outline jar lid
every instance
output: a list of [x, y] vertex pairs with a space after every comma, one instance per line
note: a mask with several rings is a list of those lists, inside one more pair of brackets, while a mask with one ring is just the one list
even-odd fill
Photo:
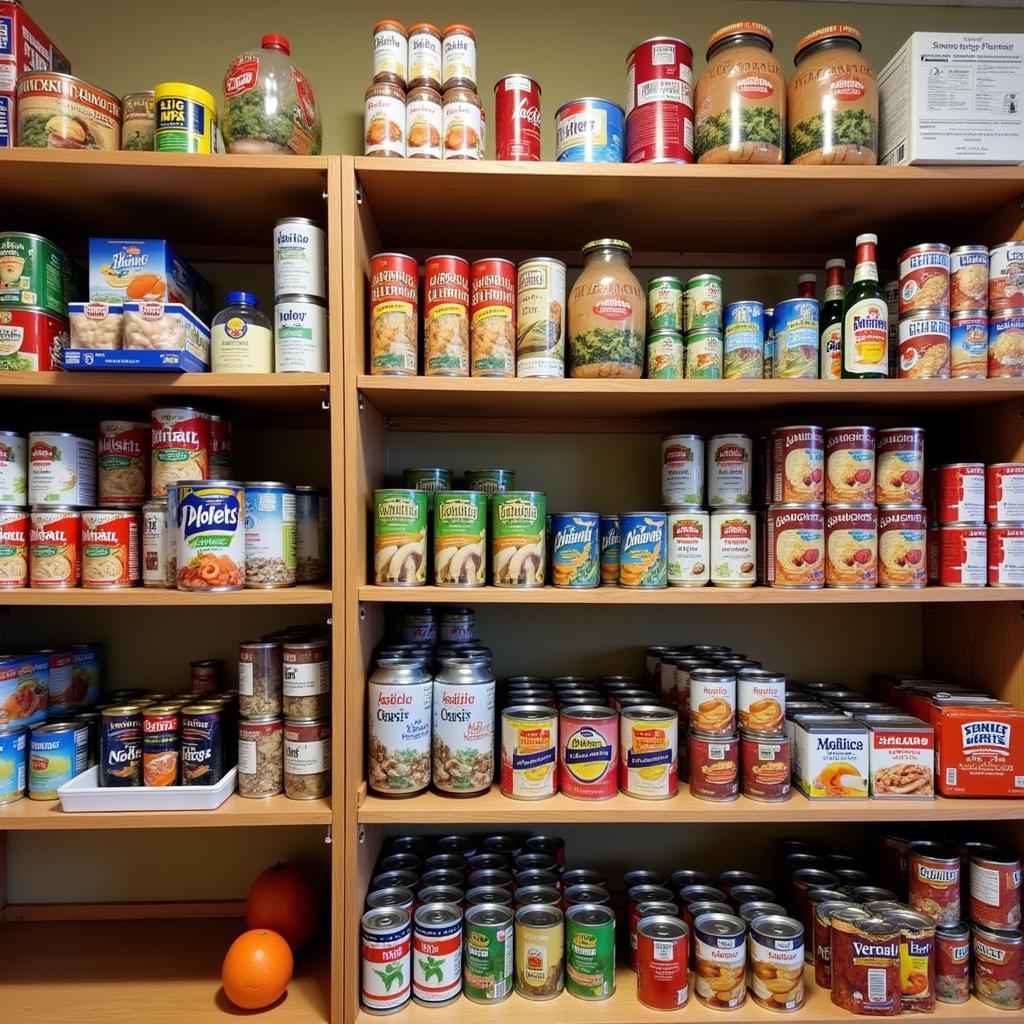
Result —
[[857, 49], [861, 50], [862, 37], [860, 32], [852, 26], [841, 24], [833, 24], [816, 30], [803, 37], [796, 45], [794, 49], [794, 62], [798, 61], [805, 50], [825, 40], [840, 39], [847, 39], [855, 43]]
[[766, 40], [770, 49], [773, 48], [774, 39], [771, 30], [764, 24], [753, 21], [741, 21], [724, 26], [712, 34], [709, 38], [706, 45], [708, 59], [712, 50], [729, 37], [740, 35], [756, 35]]
[[632, 249], [630, 244], [620, 239], [606, 238], [602, 238], [586, 243], [582, 248], [581, 252], [584, 256], [599, 249], [610, 248], [620, 249], [628, 255], [632, 255]]
[[260, 306], [258, 298], [255, 294], [244, 291], [231, 291], [227, 293], [227, 302], [229, 306], [236, 305], [250, 305], [256, 307]]

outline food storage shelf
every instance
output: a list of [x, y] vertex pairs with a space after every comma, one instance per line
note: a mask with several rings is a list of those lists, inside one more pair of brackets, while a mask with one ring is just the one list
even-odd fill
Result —
[[515, 418], [521, 432], [531, 432], [531, 420], [543, 421], [532, 429], [559, 429], [562, 421], [576, 419], [609, 420], [648, 419], [659, 416], [678, 416], [698, 412], [783, 412], [798, 407], [809, 413], [863, 410], [905, 412], [910, 410], [959, 409], [989, 405], [1024, 396], [1024, 378], [997, 378], [982, 380], [717, 380], [625, 380], [396, 377], [363, 375], [358, 378], [359, 391], [377, 410], [391, 418], [390, 428], [430, 429], [421, 423], [404, 420], [461, 421], [467, 419]]
[[[832, 1005], [829, 992], [814, 985], [812, 968], [805, 969], [806, 1001], [802, 1010], [786, 1014], [758, 1007], [749, 997], [744, 1007], [726, 1012], [704, 1006], [693, 996], [693, 977], [691, 972], [689, 1003], [674, 1015], [646, 1007], [637, 1000], [635, 973], [625, 966], [618, 966], [616, 973], [616, 992], [604, 1001], [581, 1000], [563, 992], [552, 1000], [541, 1002], [525, 999], [514, 993], [501, 1004], [481, 1006], [461, 997], [442, 1009], [446, 1024], [535, 1024], [539, 1016], [567, 1024], [632, 1024], [676, 1019], [704, 1024], [720, 1024], [724, 1020], [731, 1022], [777, 1022], [781, 1019], [801, 1024], [845, 1024], [864, 1019]], [[967, 1024], [976, 1021], [1006, 1020], [1008, 1012], [990, 1007], [973, 998], [961, 1005], [937, 1004], [936, 1013], [927, 1019]], [[426, 1024], [437, 1017], [437, 1009], [412, 1003], [390, 1018], [398, 1024]], [[356, 1019], [361, 1024], [381, 1019], [361, 1009]]]
[[[246, 1014], [230, 1005], [220, 986], [221, 962], [232, 940], [245, 929], [244, 920], [205, 918], [127, 920], [11, 921], [18, 908], [7, 907], [8, 920], [0, 929], [0, 961], [3, 965], [3, 1001], [0, 1018], [13, 1024], [32, 1021], [38, 1024], [69, 1024], [73, 1021], [102, 1021], [106, 1024], [169, 1024], [237, 1021]], [[311, 1024], [328, 1020], [330, 995], [329, 956], [299, 958], [285, 997], [257, 1018], [267, 1024]]]
[[672, 823], [717, 824], [846, 822], [850, 823], [1000, 820], [1024, 822], [1024, 799], [992, 799], [876, 800], [872, 799], [813, 801], [796, 792], [782, 803], [764, 803], [742, 797], [727, 803], [707, 801], [692, 797], [684, 783], [678, 796], [665, 800], [644, 800], [620, 794], [603, 801], [576, 800], [561, 794], [542, 800], [516, 800], [503, 795], [497, 785], [479, 797], [450, 797], [432, 791], [398, 799], [366, 793], [357, 811], [360, 823], [406, 825], [487, 823], [529, 828], [538, 823], [588, 824], [593, 823]]
[[315, 826], [332, 824], [331, 804], [329, 798], [305, 801], [291, 800], [283, 795], [262, 799], [250, 799], [233, 793], [215, 810], [148, 810], [80, 812], [70, 813], [62, 810], [60, 801], [38, 801], [25, 798], [10, 804], [0, 805], [0, 831], [56, 831], [68, 829], [114, 829], [264, 827]]
[[0, 371], [0, 397], [4, 402], [21, 400], [44, 401], [109, 409], [126, 406], [153, 406], [163, 402], [184, 404], [213, 401], [238, 404], [240, 414], [253, 408], [281, 413], [318, 413], [329, 396], [329, 374], [191, 374], [183, 373], [173, 376], [164, 373], [36, 372]]
[[546, 587], [523, 589], [488, 586], [475, 588], [419, 587], [392, 587], [366, 584], [359, 587], [359, 601], [386, 603], [479, 605], [483, 604], [623, 606], [628, 605], [804, 605], [811, 606], [832, 605], [1024, 602], [1024, 587], [930, 587], [922, 589], [899, 589], [877, 588], [864, 590], [842, 589], [799, 590], [758, 586], [746, 588], [713, 587], [669, 587], [661, 589], [635, 589], [615, 587], [580, 589]]
[[69, 589], [53, 589], [27, 588], [12, 590], [0, 590], [0, 607], [104, 607], [150, 606], [163, 607], [240, 606], [331, 605], [332, 596], [330, 584], [316, 584], [276, 589], [247, 589], [236, 591], [209, 593], [191, 593], [172, 589], [139, 587], [106, 590], [75, 588]]

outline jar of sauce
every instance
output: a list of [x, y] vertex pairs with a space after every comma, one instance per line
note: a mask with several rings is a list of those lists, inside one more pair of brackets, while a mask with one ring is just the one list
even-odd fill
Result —
[[695, 97], [695, 151], [698, 163], [728, 164], [733, 163], [780, 164], [784, 162], [784, 144], [786, 113], [785, 79], [781, 65], [773, 53], [773, 35], [765, 25], [755, 22], [738, 22], [719, 29], [708, 40], [706, 53], [707, 65], [697, 83]]
[[861, 54], [861, 34], [849, 25], [831, 25], [811, 33], [800, 40], [795, 49], [795, 72], [788, 85], [788, 160], [794, 164], [876, 164], [879, 105], [875, 73], [871, 65]]
[[588, 378], [641, 378], [643, 373], [645, 349], [646, 292], [630, 268], [631, 246], [619, 239], [599, 239], [583, 246], [584, 267], [571, 290], [568, 304], [569, 376]]

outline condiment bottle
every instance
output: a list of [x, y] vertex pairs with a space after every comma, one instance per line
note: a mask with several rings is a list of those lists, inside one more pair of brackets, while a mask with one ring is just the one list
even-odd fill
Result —
[[273, 334], [270, 321], [260, 310], [258, 298], [254, 294], [242, 291], [234, 291], [227, 294], [227, 306], [214, 317], [211, 329], [211, 371], [215, 373], [273, 373]]
[[853, 286], [845, 297], [843, 311], [842, 378], [884, 378], [888, 376], [888, 312], [883, 292], [879, 283], [876, 258], [877, 235], [863, 234], [857, 237], [857, 255]]
[[799, 275], [798, 280], [798, 297], [803, 298], [816, 298], [816, 285], [817, 279], [816, 274], [812, 273]]
[[845, 294], [844, 274], [846, 262], [842, 259], [832, 259], [826, 262], [826, 281], [825, 302], [822, 308], [820, 326], [820, 379], [838, 380], [842, 377], [843, 310]]

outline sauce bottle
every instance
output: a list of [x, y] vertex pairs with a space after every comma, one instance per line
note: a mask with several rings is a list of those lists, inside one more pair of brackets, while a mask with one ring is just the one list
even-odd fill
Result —
[[798, 297], [816, 299], [816, 285], [817, 279], [816, 274], [810, 273], [798, 276]]
[[825, 300], [822, 310], [820, 328], [820, 379], [837, 380], [842, 378], [842, 353], [845, 261], [841, 259], [833, 259], [826, 262], [826, 281]]
[[888, 315], [886, 302], [878, 278], [876, 257], [877, 235], [863, 234], [856, 237], [857, 253], [853, 285], [845, 297], [843, 309], [842, 364], [842, 379], [884, 378], [888, 377]]

